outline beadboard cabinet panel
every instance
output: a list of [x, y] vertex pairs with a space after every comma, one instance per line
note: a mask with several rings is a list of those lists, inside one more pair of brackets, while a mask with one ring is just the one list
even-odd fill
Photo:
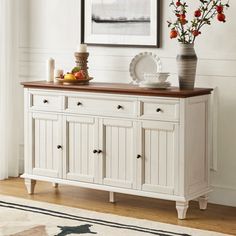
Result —
[[173, 194], [175, 189], [174, 180], [176, 176], [174, 176], [176, 163], [178, 159], [178, 154], [177, 150], [178, 142], [178, 124], [161, 122], [147, 121], [141, 121], [140, 124], [140, 132], [141, 134], [139, 143], [142, 147], [141, 151], [142, 155], [141, 163], [139, 171], [141, 175], [141, 181], [140, 186], [142, 190], [162, 193]]
[[85, 117], [65, 116], [63, 120], [64, 132], [63, 131], [64, 143], [66, 144], [64, 148], [64, 165], [65, 167], [63, 176], [65, 179], [74, 180], [93, 183], [95, 180], [95, 171], [96, 157], [93, 151], [97, 145], [96, 143], [97, 137], [97, 130], [98, 126], [97, 123], [97, 119], [91, 117]]
[[29, 116], [30, 123], [29, 130], [29, 135], [32, 137], [31, 142], [32, 142], [30, 146], [31, 150], [30, 160], [31, 166], [31, 170], [32, 174], [58, 178], [62, 178], [62, 164], [60, 160], [62, 159], [62, 152], [60, 146], [62, 143], [62, 134], [61, 130], [62, 122], [62, 118], [60, 115], [39, 113], [30, 113]]
[[123, 120], [105, 119], [100, 119], [100, 126], [99, 135], [100, 133], [99, 145], [102, 152], [101, 164], [102, 168], [101, 179], [102, 179], [101, 183], [108, 185], [119, 187], [129, 188], [133, 188], [134, 176], [134, 172], [133, 168], [135, 159], [134, 149], [135, 135], [135, 130], [134, 122], [130, 121]]

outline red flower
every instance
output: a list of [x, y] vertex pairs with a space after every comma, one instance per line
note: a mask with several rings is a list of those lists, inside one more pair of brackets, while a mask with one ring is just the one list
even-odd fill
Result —
[[185, 25], [187, 23], [186, 16], [185, 14], [181, 14], [179, 18], [180, 23], [183, 25]]
[[178, 36], [178, 32], [174, 29], [172, 29], [170, 33], [170, 38], [172, 39], [177, 37]]
[[187, 23], [187, 20], [185, 19], [181, 19], [180, 22], [183, 26], [184, 25]]
[[201, 34], [201, 32], [197, 30], [193, 30], [192, 32], [193, 36], [197, 37], [197, 36]]
[[222, 13], [224, 8], [223, 7], [222, 5], [218, 5], [217, 7], [216, 5], [216, 10], [218, 13]]
[[178, 7], [182, 5], [180, 1], [180, 0], [176, 2], [176, 6]]
[[225, 18], [226, 18], [224, 14], [222, 13], [218, 13], [217, 18], [220, 22], [226, 22]]
[[199, 9], [195, 11], [194, 16], [196, 17], [200, 17], [202, 12], [201, 11], [200, 9]]

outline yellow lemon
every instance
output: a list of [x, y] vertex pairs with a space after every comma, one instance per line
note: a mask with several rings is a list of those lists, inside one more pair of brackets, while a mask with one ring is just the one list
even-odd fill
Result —
[[67, 74], [64, 76], [65, 81], [66, 80], [76, 80], [76, 76], [75, 78], [74, 74], [69, 74], [71, 73]]

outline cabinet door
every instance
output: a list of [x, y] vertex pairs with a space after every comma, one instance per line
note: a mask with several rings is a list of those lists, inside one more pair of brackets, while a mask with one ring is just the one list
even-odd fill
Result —
[[60, 115], [41, 113], [30, 113], [29, 116], [29, 159], [28, 168], [31, 174], [44, 176], [58, 178], [62, 178], [62, 138], [61, 134], [62, 126], [62, 118]]
[[177, 189], [177, 176], [178, 167], [177, 169], [178, 159], [178, 125], [173, 123], [166, 122], [150, 121], [143, 121], [138, 124], [140, 125], [139, 132], [139, 150], [141, 157], [138, 161], [138, 188], [143, 191], [156, 192], [166, 194], [174, 194]]
[[135, 173], [134, 168], [135, 157], [134, 154], [135, 127], [135, 122], [123, 120], [113, 119], [100, 119], [100, 123], [99, 136], [100, 134], [99, 143], [100, 149], [102, 152], [99, 157], [100, 163], [99, 167], [101, 171], [100, 178], [100, 183], [106, 185], [124, 188], [132, 188], [133, 186]]
[[65, 145], [64, 152], [64, 169], [63, 176], [65, 179], [93, 183], [96, 177], [98, 171], [97, 167], [95, 168], [97, 161], [97, 155], [92, 152], [97, 149], [98, 131], [98, 122], [96, 118], [91, 117], [69, 116], [64, 116], [64, 126], [63, 137]]

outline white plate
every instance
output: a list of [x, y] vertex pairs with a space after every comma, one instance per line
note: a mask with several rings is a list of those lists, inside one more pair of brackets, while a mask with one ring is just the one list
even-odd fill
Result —
[[162, 68], [161, 62], [160, 58], [156, 55], [150, 52], [143, 52], [134, 57], [130, 64], [130, 74], [132, 78], [135, 83], [139, 83], [139, 82], [144, 80], [144, 74], [147, 73], [147, 74], [161, 72]]
[[161, 89], [166, 89], [170, 87], [171, 87], [171, 83], [169, 82], [151, 82], [143, 81], [139, 83], [139, 87], [146, 88]]

